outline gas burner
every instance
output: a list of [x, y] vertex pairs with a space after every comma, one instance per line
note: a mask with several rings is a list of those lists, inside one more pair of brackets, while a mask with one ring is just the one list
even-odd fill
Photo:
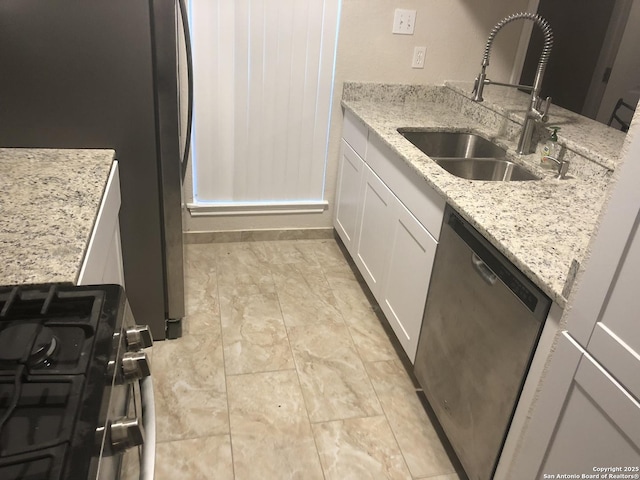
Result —
[[30, 367], [49, 365], [58, 345], [58, 340], [51, 329], [38, 323], [32, 322], [23, 322], [21, 323], [15, 323], [0, 331], [0, 364], [16, 364], [23, 363]]
[[[124, 327], [131, 328], [135, 323], [122, 288], [116, 285], [76, 286], [55, 284], [43, 285], [0, 286], [0, 479], [68, 480], [98, 478], [97, 472], [117, 472], [125, 453], [113, 451], [111, 427], [115, 422], [115, 432], [133, 429], [136, 425], [118, 421], [137, 409], [136, 384], [125, 381], [124, 368], [115, 368], [126, 363], [135, 363], [136, 358], [126, 357], [128, 347], [142, 349], [140, 335], [128, 335]], [[95, 434], [100, 426], [101, 434]]]
[[58, 340], [51, 329], [47, 327], [43, 327], [38, 334], [31, 350], [28, 362], [28, 366], [35, 366], [40, 365], [49, 366], [58, 345]]

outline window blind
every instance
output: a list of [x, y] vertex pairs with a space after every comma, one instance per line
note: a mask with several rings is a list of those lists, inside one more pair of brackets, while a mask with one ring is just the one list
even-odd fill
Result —
[[227, 214], [245, 209], [255, 214], [263, 206], [268, 212], [270, 204], [276, 210], [287, 204], [294, 209], [323, 204], [324, 182], [340, 4], [340, 0], [190, 0], [194, 63], [194, 135], [193, 139], [194, 201], [196, 205], [220, 207]]

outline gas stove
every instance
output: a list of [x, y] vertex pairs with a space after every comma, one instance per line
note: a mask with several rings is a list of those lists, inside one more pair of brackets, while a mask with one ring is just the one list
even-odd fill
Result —
[[145, 444], [145, 427], [154, 434], [153, 397], [148, 359], [142, 349], [152, 344], [147, 327], [136, 327], [123, 289], [116, 285], [85, 286], [81, 287], [63, 284], [0, 287], [0, 478], [4, 480], [20, 479], [31, 480], [141, 478], [142, 470], [153, 470], [152, 457], [155, 439]]

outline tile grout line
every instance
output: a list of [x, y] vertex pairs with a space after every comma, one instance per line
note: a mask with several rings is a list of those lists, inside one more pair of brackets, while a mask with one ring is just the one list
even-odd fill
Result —
[[233, 443], [233, 437], [231, 427], [231, 420], [229, 400], [229, 390], [227, 378], [225, 353], [224, 348], [224, 341], [222, 323], [222, 306], [220, 298], [220, 264], [219, 260], [220, 248], [216, 247], [214, 256], [215, 262], [216, 284], [215, 283], [216, 295], [218, 302], [219, 317], [220, 339], [222, 349], [223, 363], [222, 361], [225, 384], [225, 397], [227, 408], [227, 414], [229, 433], [229, 441], [231, 460], [232, 477], [236, 479]]
[[[352, 347], [361, 363], [363, 371], [377, 400], [388, 427], [391, 432], [398, 451], [402, 457], [405, 467], [413, 479], [413, 477], [407, 463], [406, 459], [398, 442], [395, 433], [391, 427], [388, 417], [377, 392], [374, 386], [368, 371], [365, 366], [365, 362], [362, 357], [354, 340], [350, 326], [345, 320], [345, 316], [338, 304], [337, 309], [342, 319], [342, 323], [346, 328]], [[337, 422], [343, 422], [347, 420], [373, 418], [382, 416], [378, 414], [376, 415], [364, 415], [338, 419], [334, 419], [327, 421], [311, 422], [312, 425], [317, 425], [322, 423]], [[332, 295], [335, 300], [335, 291], [327, 277], [327, 273], [323, 265], [316, 256], [317, 261], [320, 266], [324, 279], [331, 291]], [[344, 259], [348, 266], [348, 262]]]
[[[396, 433], [393, 429], [386, 410], [383, 404], [380, 399], [379, 393], [375, 387], [372, 381], [372, 387], [375, 394], [378, 399], [385, 418], [395, 441], [399, 451], [402, 457], [408, 472], [413, 480], [418, 480], [412, 473], [407, 460], [404, 452], [398, 440]], [[376, 363], [388, 363], [388, 360], [381, 360], [379, 361], [367, 362], [371, 364]], [[367, 374], [369, 377], [369, 373], [367, 370]], [[394, 360], [390, 361], [393, 362]]]
[[[361, 363], [366, 376], [373, 391], [389, 428], [392, 434], [396, 445], [401, 455], [406, 468], [413, 480], [414, 477], [410, 469], [404, 453], [398, 441], [396, 434], [391, 426], [387, 413], [380, 399], [379, 393], [376, 389], [366, 368], [365, 363], [355, 343], [349, 324], [344, 322], [347, 327], [347, 331], [349, 335], [355, 351]], [[323, 274], [333, 294], [334, 292], [333, 288], [327, 278], [325, 269], [323, 268], [321, 263]], [[344, 315], [341, 309], [339, 307], [338, 309], [344, 321]], [[346, 258], [344, 260], [350, 268], [351, 268]], [[372, 364], [376, 362], [368, 362]], [[369, 302], [368, 298], [366, 302]]]
[[[348, 420], [381, 417], [381, 414], [369, 415], [364, 415], [312, 422], [310, 418], [308, 402], [301, 384], [300, 367], [293, 353], [292, 343], [290, 337], [290, 327], [286, 324], [281, 301], [282, 290], [278, 288], [275, 278], [274, 267], [279, 265], [278, 259], [284, 260], [289, 259], [276, 256], [270, 259], [268, 255], [256, 259], [268, 267], [268, 274], [274, 287], [280, 318], [285, 331], [286, 340], [293, 362], [293, 368], [277, 369], [256, 372], [228, 373], [226, 362], [225, 346], [222, 323], [223, 323], [220, 285], [220, 281], [223, 276], [220, 267], [222, 249], [216, 249], [214, 255], [216, 283], [216, 289], [215, 296], [218, 302], [219, 314], [220, 341], [222, 346], [223, 369], [225, 377], [225, 399], [227, 403], [228, 428], [232, 476], [236, 478], [233, 443], [233, 438], [231, 430], [231, 422], [228, 381], [232, 377], [255, 374], [295, 371], [296, 375], [296, 382], [301, 393], [306, 419], [310, 427], [319, 464], [324, 478], [329, 478], [321, 459], [319, 444], [313, 426], [331, 422], [344, 422]], [[411, 479], [416, 480], [427, 480], [431, 478], [436, 478], [440, 475], [414, 476], [409, 468], [405, 454], [400, 446], [396, 433], [391, 427], [388, 414], [380, 399], [381, 392], [376, 389], [366, 365], [380, 364], [399, 361], [395, 359], [389, 360], [380, 359], [365, 362], [362, 354], [356, 345], [351, 327], [345, 320], [346, 316], [345, 311], [336, 301], [336, 312], [347, 329], [350, 344], [354, 348], [374, 395], [380, 406], [381, 412], [393, 436], [396, 446], [402, 457]], [[333, 298], [337, 301], [336, 290], [327, 278], [329, 265], [321, 262], [317, 252], [318, 248], [312, 248], [311, 251], [302, 251], [303, 256], [310, 253], [322, 272], [322, 278], [326, 283]], [[168, 443], [200, 438], [220, 437], [225, 434], [205, 435], [173, 440], [162, 441], [158, 443]], [[336, 265], [341, 261], [347, 261], [344, 258], [340, 259], [336, 258]], [[264, 242], [254, 242], [263, 246]], [[317, 321], [308, 325], [318, 325]], [[370, 304], [368, 297], [366, 302]]]
[[296, 371], [295, 367], [293, 368], [278, 369], [266, 370], [254, 371], [250, 372], [234, 373], [226, 375], [228, 377], [242, 377], [250, 375], [258, 375], [270, 373], [287, 372], [291, 372]]
[[[412, 479], [414, 478], [404, 453], [399, 443], [395, 432], [391, 425], [388, 415], [384, 407], [377, 390], [374, 385], [370, 375], [366, 367], [366, 363], [357, 347], [353, 338], [353, 335], [349, 324], [345, 320], [345, 325], [347, 326], [347, 330], [355, 349], [356, 353], [362, 364], [363, 369], [380, 407], [380, 408], [393, 437], [396, 446], [401, 456], [405, 466]], [[324, 268], [322, 268], [324, 276], [333, 293], [333, 288], [326, 277], [326, 272]], [[344, 253], [340, 250], [346, 265], [351, 269], [349, 263], [345, 257], [344, 259]], [[340, 308], [340, 312], [344, 319], [344, 314]], [[366, 301], [370, 304], [368, 297]], [[370, 305], [373, 311], [374, 306]], [[367, 362], [371, 364], [376, 362]]]
[[[380, 398], [379, 394], [374, 385], [369, 373], [366, 368], [365, 363], [362, 359], [358, 350], [356, 349], [358, 356], [363, 365], [364, 370], [368, 380], [375, 395], [383, 415], [385, 419], [393, 437], [396, 445], [406, 467], [413, 480], [414, 477], [409, 467], [407, 460], [403, 451], [399, 443], [395, 432], [391, 425], [388, 415], [386, 411]], [[352, 332], [348, 329], [350, 337]], [[382, 362], [389, 362], [387, 361], [379, 361]], [[371, 363], [376, 363], [374, 362], [368, 362]]]
[[303, 402], [305, 412], [307, 420], [309, 423], [311, 434], [313, 440], [316, 453], [321, 470], [324, 479], [327, 480], [327, 475], [321, 460], [318, 445], [309, 414], [307, 402], [301, 383], [298, 369], [298, 365], [292, 348], [288, 330], [284, 316], [280, 299], [279, 289], [276, 283], [273, 275], [273, 271], [271, 267], [271, 262], [269, 262], [269, 271], [273, 282], [275, 286], [276, 296], [278, 300], [278, 304], [282, 318], [285, 333], [293, 361], [297, 382]]

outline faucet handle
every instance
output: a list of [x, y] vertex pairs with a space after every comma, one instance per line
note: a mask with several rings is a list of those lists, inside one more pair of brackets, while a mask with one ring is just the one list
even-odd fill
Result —
[[565, 179], [567, 173], [571, 162], [567, 159], [565, 157], [566, 150], [564, 146], [560, 145], [560, 149], [557, 156], [548, 155], [544, 157], [546, 160], [554, 162], [558, 168], [557, 179]]
[[472, 92], [473, 96], [472, 100], [476, 102], [483, 102], [483, 96], [482, 96], [485, 83], [487, 81], [486, 76], [484, 69], [480, 73], [476, 78], [474, 84], [473, 90]]
[[547, 122], [548, 118], [548, 113], [550, 108], [551, 102], [551, 97], [547, 97], [544, 102], [544, 105], [541, 110], [542, 103], [542, 99], [538, 99], [538, 104], [536, 109], [539, 110], [540, 117], [540, 121], [545, 122]]
[[561, 160], [561, 162], [558, 169], [558, 174], [557, 179], [565, 179], [567, 173], [570, 165], [570, 161], [568, 160]]

